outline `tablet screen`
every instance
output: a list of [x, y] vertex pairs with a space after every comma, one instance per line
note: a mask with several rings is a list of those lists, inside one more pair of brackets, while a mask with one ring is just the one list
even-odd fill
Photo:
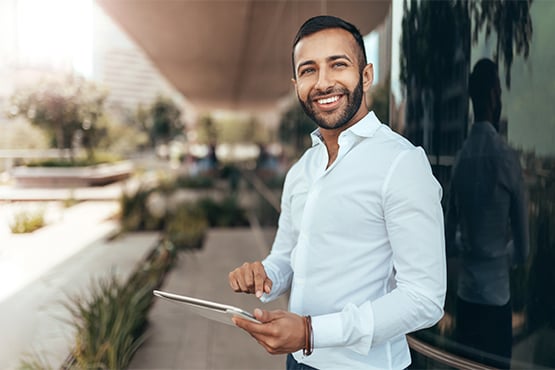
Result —
[[192, 312], [203, 317], [230, 325], [234, 325], [231, 319], [234, 315], [255, 322], [260, 323], [252, 314], [240, 308], [211, 301], [187, 296], [180, 295], [173, 293], [156, 290], [152, 291], [155, 296], [176, 302], [181, 303]]

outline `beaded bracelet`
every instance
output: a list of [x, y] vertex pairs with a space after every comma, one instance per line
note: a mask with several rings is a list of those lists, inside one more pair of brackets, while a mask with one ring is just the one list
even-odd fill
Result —
[[312, 325], [311, 321], [311, 317], [312, 316], [308, 315], [306, 316], [305, 317], [305, 346], [303, 349], [303, 355], [305, 356], [309, 356], [312, 354], [313, 350], [313, 341], [314, 343]]

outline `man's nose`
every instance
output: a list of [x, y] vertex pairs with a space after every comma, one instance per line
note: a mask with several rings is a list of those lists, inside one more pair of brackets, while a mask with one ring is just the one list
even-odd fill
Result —
[[318, 75], [318, 79], [314, 88], [320, 91], [327, 91], [329, 88], [333, 86], [333, 81], [332, 76], [330, 72], [324, 69], [320, 69]]

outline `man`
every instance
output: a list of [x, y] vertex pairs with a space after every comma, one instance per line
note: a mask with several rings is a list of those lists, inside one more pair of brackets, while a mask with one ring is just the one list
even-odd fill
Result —
[[[469, 91], [472, 101], [475, 120], [468, 138], [462, 148], [453, 170], [446, 223], [446, 238], [449, 255], [461, 249], [456, 322], [458, 342], [484, 352], [482, 356], [471, 356], [477, 360], [496, 367], [508, 367], [510, 363], [512, 343], [512, 313], [510, 301], [510, 286], [509, 269], [515, 263], [524, 263], [529, 251], [527, 209], [522, 173], [518, 156], [497, 133], [501, 110], [501, 88], [496, 64], [487, 58], [476, 63], [469, 80]], [[462, 246], [456, 247], [457, 228], [460, 224]], [[487, 358], [493, 354], [499, 358]], [[509, 232], [512, 228], [512, 242]]]
[[312, 135], [313, 145], [289, 171], [285, 180], [278, 231], [270, 254], [263, 262], [246, 263], [229, 274], [230, 286], [237, 292], [255, 293], [264, 302], [290, 291], [290, 312], [257, 310], [253, 313], [262, 324], [234, 318], [236, 325], [247, 331], [271, 354], [292, 353], [287, 359], [287, 369], [356, 369], [400, 369], [410, 365], [410, 356], [405, 334], [434, 324], [442, 317], [446, 283], [441, 188], [433, 176], [425, 153], [378, 121], [364, 103], [364, 96], [373, 82], [372, 64], [367, 64], [362, 37], [353, 25], [332, 16], [319, 16], [306, 21], [295, 38], [292, 56], [294, 72], [293, 83], [304, 111], [320, 126]]

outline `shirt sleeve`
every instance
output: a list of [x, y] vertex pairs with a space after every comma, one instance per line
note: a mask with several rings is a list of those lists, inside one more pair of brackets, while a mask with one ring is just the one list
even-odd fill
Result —
[[512, 161], [508, 162], [508, 167], [506, 170], [509, 175], [511, 184], [509, 189], [511, 200], [509, 214], [511, 224], [511, 228], [513, 240], [513, 259], [516, 264], [523, 264], [527, 259], [529, 252], [529, 239], [528, 216], [528, 204], [523, 177], [521, 168], [517, 153], [513, 152], [511, 157]]
[[398, 156], [391, 167], [382, 189], [385, 224], [392, 251], [392, 262], [395, 273], [393, 289], [378, 299], [365, 302], [361, 306], [348, 305], [340, 312], [313, 318], [314, 341], [315, 348], [338, 346], [344, 346], [363, 355], [368, 353], [372, 347], [401, 335], [432, 326], [442, 317], [446, 290], [446, 266], [443, 215], [441, 204], [442, 189], [433, 176], [426, 155], [421, 148], [405, 151]]
[[374, 320], [374, 343], [378, 343], [396, 336], [432, 326], [442, 317], [446, 291], [446, 266], [443, 215], [441, 204], [442, 189], [433, 175], [427, 157], [420, 147], [400, 155], [397, 165], [392, 167], [391, 176], [384, 188], [384, 210], [386, 226], [392, 249], [396, 288], [388, 294], [373, 302]]

